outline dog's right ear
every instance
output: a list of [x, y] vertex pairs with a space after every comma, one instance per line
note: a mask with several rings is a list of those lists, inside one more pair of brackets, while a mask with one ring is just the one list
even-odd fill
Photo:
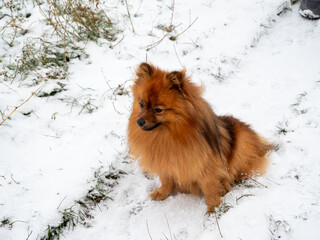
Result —
[[149, 63], [142, 62], [136, 70], [136, 74], [138, 78], [151, 77], [153, 74], [153, 66], [148, 64]]

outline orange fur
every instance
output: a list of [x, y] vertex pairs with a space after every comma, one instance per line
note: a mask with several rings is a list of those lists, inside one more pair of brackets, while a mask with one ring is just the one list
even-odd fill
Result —
[[208, 104], [201, 96], [202, 89], [190, 81], [190, 77], [186, 76], [185, 70], [178, 72], [167, 72], [143, 62], [136, 70], [136, 79], [132, 89], [134, 100], [128, 128], [128, 140], [130, 152], [135, 159], [140, 158], [140, 166], [149, 173], [158, 175], [163, 185], [149, 194], [153, 200], [165, 200], [173, 190], [181, 192], [196, 194], [204, 194], [209, 212], [221, 203], [221, 196], [230, 190], [232, 184], [255, 174], [263, 174], [267, 159], [266, 155], [273, 147], [256, 133], [246, 124], [231, 116], [216, 116]]

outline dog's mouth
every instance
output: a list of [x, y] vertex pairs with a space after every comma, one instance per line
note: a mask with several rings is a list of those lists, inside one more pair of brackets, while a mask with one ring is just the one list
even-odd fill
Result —
[[145, 126], [140, 128], [145, 131], [150, 131], [156, 128], [162, 124], [163, 123], [159, 122], [154, 125], [150, 127]]

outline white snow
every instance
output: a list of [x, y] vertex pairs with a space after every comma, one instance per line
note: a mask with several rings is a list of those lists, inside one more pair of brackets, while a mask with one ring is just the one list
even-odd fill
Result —
[[311, 10], [307, 9], [305, 10], [300, 10], [299, 13], [304, 17], [306, 17], [312, 19], [318, 19], [320, 16], [313, 13]]
[[[227, 0], [175, 1], [173, 24], [177, 28], [158, 45], [147, 51], [148, 46], [160, 40], [166, 34], [156, 26], [170, 24], [172, 1], [147, 1], [127, 0], [136, 34], [132, 32], [125, 5], [118, 0], [100, 5], [111, 12], [123, 32], [118, 34], [118, 41], [124, 36], [123, 40], [112, 49], [106, 44], [87, 43], [86, 50], [90, 57], [73, 60], [69, 67], [70, 79], [65, 81], [67, 90], [47, 98], [34, 97], [19, 109], [0, 128], [0, 221], [8, 217], [14, 224], [0, 227], [0, 239], [12, 240], [23, 239], [38, 239], [44, 236], [47, 225], [57, 225], [61, 218], [60, 211], [73, 205], [75, 201], [84, 196], [92, 184], [94, 172], [100, 167], [107, 169], [112, 165], [127, 172], [117, 183], [110, 195], [113, 199], [102, 203], [91, 212], [90, 228], [79, 225], [73, 230], [65, 230], [60, 238], [70, 240], [89, 239], [93, 240], [108, 239], [221, 239], [215, 215], [207, 216], [204, 198], [183, 194], [173, 195], [161, 202], [150, 201], [149, 191], [161, 185], [158, 177], [148, 178], [141, 172], [137, 163], [127, 164], [126, 129], [131, 106], [131, 96], [115, 96], [110, 90], [125, 82], [125, 88], [129, 90], [136, 66], [145, 59], [164, 69], [175, 70], [185, 67], [195, 82], [205, 87], [205, 96], [217, 114], [230, 114], [252, 125], [254, 129], [270, 140], [279, 144], [279, 150], [270, 155], [270, 165], [265, 175], [233, 188], [223, 199], [223, 204], [232, 207], [217, 219], [224, 239], [317, 239], [320, 233], [320, 156], [318, 152], [320, 139], [320, 22], [303, 19], [299, 14], [299, 4], [292, 6], [288, 0], [251, 0], [235, 1]], [[17, 81], [11, 84], [0, 79], [0, 111], [9, 106], [15, 106], [28, 97], [35, 88], [20, 86]], [[19, 54], [25, 37], [45, 31], [42, 24], [35, 22], [40, 17], [37, 8], [32, 8], [32, 33], [17, 38], [18, 44], [11, 48], [1, 45], [0, 54]], [[71, 104], [74, 97], [84, 104], [88, 100], [98, 108], [91, 113]], [[175, 41], [167, 39], [184, 31], [197, 18], [196, 22]], [[43, 91], [51, 91], [57, 83], [48, 83]], [[278, 134], [279, 128], [286, 128], [287, 134]], [[33, 111], [28, 117], [21, 114]]]

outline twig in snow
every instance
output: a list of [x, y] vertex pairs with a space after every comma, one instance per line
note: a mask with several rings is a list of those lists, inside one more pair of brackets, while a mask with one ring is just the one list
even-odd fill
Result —
[[127, 0], [125, 0], [126, 6], [127, 11], [128, 15], [132, 28], [133, 33], [135, 33], [135, 31], [131, 17], [128, 5]]
[[148, 233], [149, 236], [151, 240], [152, 240], [152, 238], [149, 230], [148, 221], [146, 219], [146, 225]]
[[171, 11], [171, 15], [170, 24], [168, 26], [162, 25], [158, 25], [158, 27], [156, 27], [164, 31], [169, 32], [171, 32], [177, 27], [173, 25], [174, 12], [175, 6], [175, 0], [173, 0], [172, 3]]
[[220, 225], [219, 227], [218, 219], [216, 213], [216, 211], [214, 211], [216, 221], [219, 233], [222, 239], [223, 237], [223, 236], [221, 232]]
[[[103, 98], [105, 94], [109, 91], [111, 91], [115, 99], [117, 98], [117, 94], [115, 92], [116, 90], [120, 90], [118, 89], [122, 87], [121, 86], [125, 84], [128, 80], [123, 83], [123, 84], [118, 86], [116, 89], [112, 89], [106, 78], [102, 69], [101, 68], [101, 72], [106, 83], [109, 88], [102, 96]], [[111, 98], [111, 102], [114, 109], [119, 115], [121, 115], [123, 114], [119, 112], [116, 108], [114, 104], [114, 102]]]
[[173, 27], [173, 20], [174, 12], [175, 4], [175, 0], [173, 0], [172, 6], [172, 10], [170, 23], [169, 27], [170, 29], [172, 25]]
[[28, 235], [26, 239], [27, 240], [29, 240], [29, 238], [31, 235], [33, 231], [31, 231]]
[[[14, 35], [10, 43], [8, 44], [10, 47], [13, 46], [13, 43], [17, 35], [18, 29], [24, 30], [16, 23], [16, 20], [19, 20], [18, 16], [14, 16], [14, 10], [13, 12], [14, 5], [13, 0], [11, 0], [9, 4], [9, 6], [11, 14], [11, 18], [12, 20], [10, 22], [11, 27], [14, 29]], [[3, 30], [5, 28], [4, 26]]]
[[11, 226], [14, 226], [12, 225], [18, 222], [25, 223], [27, 222], [24, 221], [20, 220], [16, 220], [8, 224]]
[[238, 199], [239, 200], [244, 197], [246, 197], [255, 196], [252, 194], [245, 194], [237, 198], [236, 199], [236, 203], [238, 203]]
[[57, 208], [57, 210], [58, 210], [63, 201], [66, 199], [67, 195], [66, 195], [59, 204]]
[[0, 126], [8, 119], [9, 119], [12, 114], [19, 108], [31, 99], [35, 94], [41, 90], [48, 81], [47, 79], [42, 85], [33, 92], [32, 93], [26, 100], [19, 105], [14, 107], [13, 111], [4, 119], [3, 120], [0, 124]]
[[4, 85], [9, 89], [15, 92], [18, 92], [3, 82], [1, 80], [0, 83]]
[[165, 216], [166, 220], [169, 231], [170, 236], [171, 240], [172, 240], [172, 235], [170, 226], [166, 215]]
[[269, 228], [268, 229], [272, 235], [274, 235], [273, 231]]
[[272, 182], [277, 185], [282, 185], [268, 178], [266, 179]]
[[[177, 28], [180, 24], [179, 24], [176, 26], [173, 25], [173, 21], [175, 5], [175, 0], [173, 0], [172, 5], [172, 10], [170, 24], [168, 27], [162, 27], [161, 29], [166, 31], [167, 33], [158, 41], [149, 45], [148, 46], [146, 50], [148, 51], [153, 48], [160, 44], [171, 32]], [[175, 37], [174, 36], [170, 37], [171, 40], [175, 40], [176, 38], [177, 37], [187, 30], [187, 29], [183, 31], [183, 32], [179, 34]], [[192, 23], [188, 28], [193, 24], [194, 23]]]
[[111, 88], [110, 84], [109, 84], [107, 79], [104, 74], [103, 69], [101, 69], [101, 72], [106, 83], [109, 88], [109, 89], [105, 92], [112, 91], [113, 96], [114, 94], [114, 96], [116, 100], [116, 96], [113, 89]]
[[123, 35], [123, 37], [115, 44], [110, 46], [111, 50], [112, 49], [122, 42], [125, 37], [125, 35]]
[[181, 66], [184, 67], [182, 63], [181, 62], [176, 50], [175, 44], [173, 44], [174, 50], [178, 60]]
[[[5, 179], [5, 180], [7, 179], [3, 176], [0, 176], [1, 177]], [[1, 187], [3, 185], [1, 184], [0, 184]]]
[[14, 179], [12, 174], [11, 173], [11, 178], [16, 184], [20, 184], [20, 182], [19, 182]]
[[124, 114], [122, 113], [121, 113], [116, 109], [113, 101], [112, 100], [112, 104], [115, 111], [120, 115]]
[[198, 16], [186, 29], [179, 34], [175, 36], [170, 37], [170, 40], [175, 40], [181, 35], [185, 32], [195, 23], [198, 18]]
[[167, 32], [160, 40], [156, 42], [149, 45], [148, 46], [146, 50], [147, 51], [148, 51], [153, 48], [160, 44], [170, 33], [171, 32]]
[[269, 187], [259, 182], [251, 177], [250, 178], [251, 180], [260, 185], [264, 187], [264, 188], [268, 188]]

